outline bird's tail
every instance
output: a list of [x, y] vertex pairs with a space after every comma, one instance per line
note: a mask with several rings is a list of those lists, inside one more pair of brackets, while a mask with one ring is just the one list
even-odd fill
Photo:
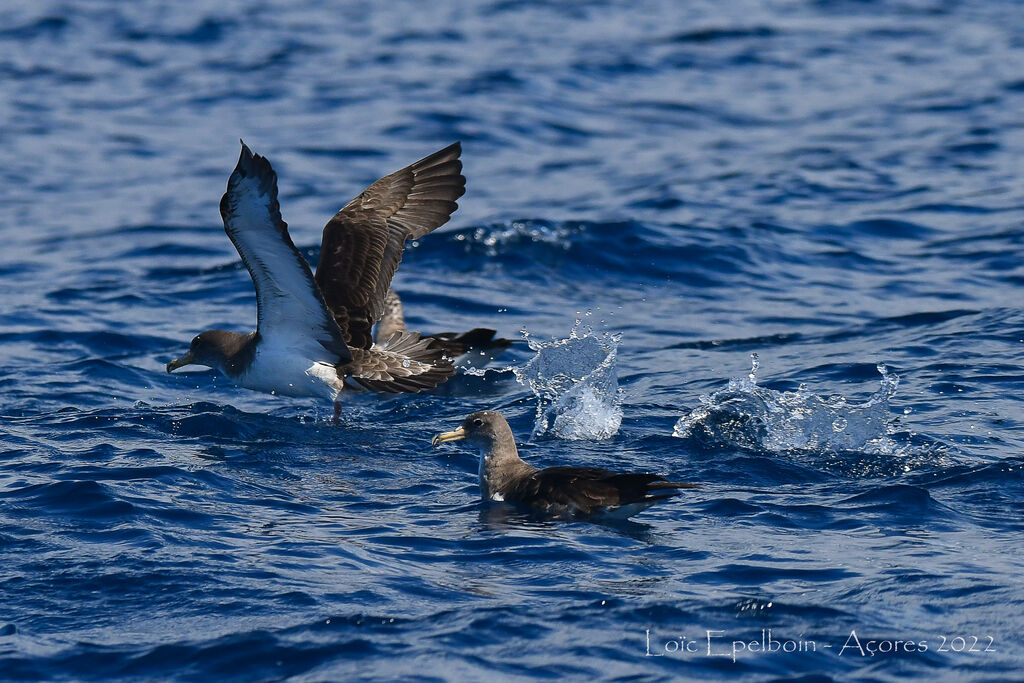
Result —
[[464, 333], [446, 332], [436, 333], [429, 335], [445, 353], [448, 357], [452, 358], [466, 354], [483, 353], [492, 358], [502, 352], [512, 344], [513, 340], [502, 338], [495, 338], [496, 331], [488, 328], [475, 328]]

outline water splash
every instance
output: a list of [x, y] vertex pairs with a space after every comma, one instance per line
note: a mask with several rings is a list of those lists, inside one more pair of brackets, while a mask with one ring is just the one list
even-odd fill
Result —
[[744, 378], [730, 380], [726, 389], [700, 397], [701, 405], [678, 420], [673, 431], [674, 437], [695, 438], [703, 442], [778, 453], [815, 451], [820, 452], [855, 451], [879, 455], [903, 455], [907, 448], [890, 437], [896, 432], [897, 419], [889, 414], [889, 402], [899, 386], [899, 378], [881, 363], [877, 367], [881, 377], [880, 388], [863, 403], [852, 403], [842, 395], [818, 396], [802, 385], [795, 391], [775, 391], [757, 386], [758, 356], [753, 353], [751, 372]]
[[511, 368], [518, 382], [531, 390], [538, 399], [534, 436], [548, 434], [569, 440], [604, 439], [614, 436], [620, 427], [622, 418], [621, 399], [617, 380], [616, 359], [619, 336], [605, 332], [595, 333], [578, 319], [567, 338], [545, 342], [532, 339], [524, 329], [523, 334], [536, 355], [525, 364]]

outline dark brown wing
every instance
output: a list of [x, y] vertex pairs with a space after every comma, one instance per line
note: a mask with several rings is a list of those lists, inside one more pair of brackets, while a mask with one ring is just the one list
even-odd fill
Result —
[[465, 192], [465, 178], [461, 174], [461, 143], [456, 143], [375, 182], [338, 212], [325, 226], [315, 279], [349, 346], [368, 350], [373, 342], [371, 327], [384, 313], [384, 299], [401, 258], [406, 240], [419, 238], [447, 222], [458, 206], [456, 201]]
[[414, 332], [397, 332], [387, 340], [368, 349], [351, 348], [352, 362], [338, 367], [340, 371], [367, 389], [387, 393], [417, 393], [426, 389], [432, 389], [447, 380], [454, 372], [454, 367], [432, 339], [422, 337]]
[[561, 466], [543, 469], [519, 481], [515, 487], [504, 494], [505, 501], [528, 504], [537, 507], [563, 507], [584, 514], [589, 514], [610, 508], [638, 503], [650, 503], [680, 494], [674, 489], [697, 488], [692, 484], [671, 482], [658, 475], [646, 473], [619, 473], [599, 468]]

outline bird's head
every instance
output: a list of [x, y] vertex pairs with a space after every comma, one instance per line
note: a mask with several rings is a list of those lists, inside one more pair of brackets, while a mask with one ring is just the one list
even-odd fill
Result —
[[471, 413], [456, 430], [437, 434], [432, 441], [433, 446], [448, 442], [464, 440], [468, 443], [484, 451], [488, 450], [496, 443], [507, 440], [515, 444], [510, 427], [504, 417], [499, 412], [488, 410]]
[[213, 368], [220, 368], [228, 357], [238, 349], [238, 338], [244, 336], [237, 333], [220, 330], [207, 330], [196, 336], [192, 341], [188, 352], [181, 357], [173, 360], [167, 364], [166, 368], [168, 373], [185, 366], [192, 365], [198, 365]]

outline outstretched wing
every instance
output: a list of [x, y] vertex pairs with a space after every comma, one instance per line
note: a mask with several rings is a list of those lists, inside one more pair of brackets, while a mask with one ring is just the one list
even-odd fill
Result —
[[266, 158], [253, 154], [243, 142], [239, 159], [220, 203], [220, 209], [225, 229], [251, 276], [255, 286], [258, 304], [258, 332], [262, 337], [293, 338], [299, 344], [313, 339], [344, 362], [352, 359], [338, 326], [327, 308], [305, 260], [293, 244], [279, 209], [276, 174]]
[[369, 349], [373, 343], [371, 328], [384, 312], [384, 300], [394, 274], [401, 260], [406, 240], [419, 238], [447, 222], [458, 206], [456, 201], [465, 192], [465, 178], [461, 174], [461, 143], [455, 143], [375, 182], [338, 212], [325, 226], [315, 279], [346, 341], [352, 347]]

